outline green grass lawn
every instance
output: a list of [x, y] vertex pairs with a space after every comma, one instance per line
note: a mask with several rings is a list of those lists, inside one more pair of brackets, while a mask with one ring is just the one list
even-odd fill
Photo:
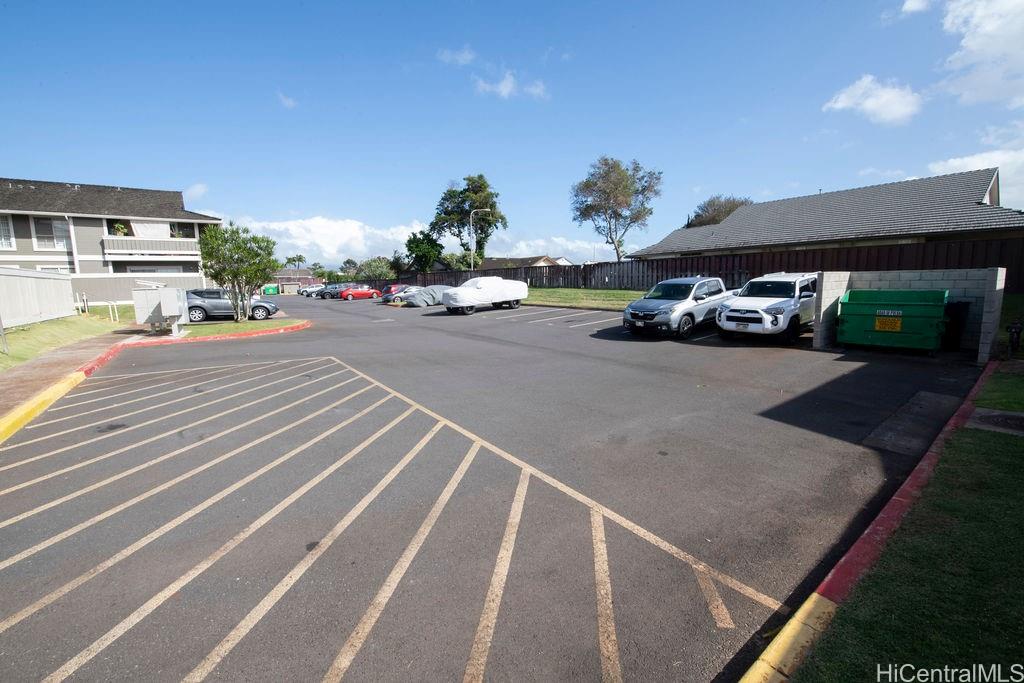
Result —
[[252, 320], [237, 322], [231, 321], [185, 325], [184, 328], [189, 331], [189, 337], [199, 337], [258, 330], [275, 329], [305, 322], [304, 320], [292, 318], [282, 318], [258, 321]]
[[1005, 372], [996, 372], [989, 379], [975, 401], [975, 406], [998, 410], [1024, 411], [1024, 374]]
[[1024, 468], [1021, 459], [1024, 448], [1024, 437], [964, 428], [950, 440], [931, 481], [888, 544], [876, 566], [864, 576], [794, 679], [802, 682], [821, 681], [876, 680], [876, 663], [909, 663], [919, 666], [965, 666], [972, 663], [1002, 663], [1008, 675], [1008, 664], [1020, 661], [1024, 646], [1024, 544]]
[[530, 287], [528, 299], [524, 303], [531, 304], [548, 305], [571, 308], [589, 308], [616, 311], [620, 311], [630, 302], [643, 296], [646, 292], [629, 290], [578, 289], [568, 288], [540, 288]]
[[103, 315], [79, 315], [6, 329], [7, 340], [11, 351], [10, 355], [0, 353], [0, 372], [34, 358], [47, 351], [121, 328], [135, 321], [133, 316], [123, 324], [110, 322], [104, 307]]

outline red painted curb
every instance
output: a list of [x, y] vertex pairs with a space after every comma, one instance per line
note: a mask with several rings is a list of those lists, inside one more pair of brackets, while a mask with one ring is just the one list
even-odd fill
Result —
[[115, 344], [106, 351], [75, 370], [81, 372], [87, 377], [106, 364], [120, 353], [126, 342], [121, 341]]
[[814, 591], [838, 604], [844, 601], [866, 571], [872, 567], [880, 555], [885, 544], [898, 527], [906, 513], [920, 496], [923, 489], [930, 479], [946, 442], [956, 430], [966, 423], [974, 409], [973, 402], [981, 388], [998, 365], [998, 361], [990, 361], [956, 412], [951, 416], [918, 464], [874, 520]]
[[199, 337], [171, 338], [163, 338], [126, 343], [126, 346], [134, 347], [144, 347], [174, 344], [216, 341], [269, 335], [285, 333], [306, 329], [312, 326], [311, 320], [293, 325], [266, 330], [256, 330], [234, 333], [229, 333]]

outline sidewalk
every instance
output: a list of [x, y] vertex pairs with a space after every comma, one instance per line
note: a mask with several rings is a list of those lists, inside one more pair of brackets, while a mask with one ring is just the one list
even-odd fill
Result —
[[114, 345], [130, 338], [141, 330], [125, 329], [82, 340], [44, 353], [35, 359], [20, 364], [0, 373], [0, 394], [3, 398], [1, 414], [54, 384]]

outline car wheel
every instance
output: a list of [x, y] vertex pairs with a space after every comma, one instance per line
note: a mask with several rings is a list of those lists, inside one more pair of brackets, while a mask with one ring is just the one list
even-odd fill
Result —
[[520, 300], [514, 300], [507, 302], [507, 305], [512, 309], [517, 309], [519, 308], [521, 303]]
[[718, 328], [718, 335], [721, 339], [725, 340], [729, 340], [733, 339], [735, 335], [732, 331], [726, 330], [722, 328]]
[[251, 315], [254, 320], [265, 320], [270, 316], [269, 311], [266, 307], [260, 306], [256, 306], [251, 311]]
[[207, 317], [207, 313], [202, 307], [189, 307], [188, 314], [189, 321], [194, 323], [203, 322]]
[[345, 297], [347, 301], [352, 301], [354, 297], [352, 297], [354, 296], [350, 293], [345, 296]]
[[392, 302], [396, 303], [400, 303], [402, 302], [402, 298], [400, 296], [396, 296], [392, 298]]
[[379, 295], [376, 292], [372, 292], [371, 294], [371, 298], [373, 299], [377, 299]]
[[694, 327], [694, 318], [688, 314], [681, 317], [678, 327], [677, 333], [678, 339], [688, 339], [692, 334]]
[[447, 312], [450, 314], [455, 314], [459, 312], [459, 311], [460, 310], [455, 307], [446, 307]]
[[467, 306], [462, 308], [462, 313], [466, 315], [471, 315], [475, 313], [475, 306]]
[[801, 328], [799, 318], [798, 316], [794, 316], [790, 321], [784, 333], [784, 342], [789, 345], [793, 345], [797, 343], [801, 333]]

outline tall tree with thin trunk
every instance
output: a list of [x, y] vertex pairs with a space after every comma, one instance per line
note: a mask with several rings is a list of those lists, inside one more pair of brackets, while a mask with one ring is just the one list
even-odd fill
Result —
[[274, 275], [283, 265], [272, 256], [277, 243], [267, 236], [252, 234], [249, 228], [229, 222], [228, 226], [208, 225], [200, 234], [199, 243], [204, 273], [227, 290], [235, 311], [236, 322], [248, 318], [250, 300]]
[[603, 156], [593, 163], [587, 177], [572, 187], [571, 200], [574, 221], [581, 225], [589, 222], [597, 234], [604, 238], [605, 242], [613, 247], [617, 261], [622, 261], [625, 237], [633, 228], [643, 230], [652, 214], [651, 201], [661, 194], [662, 172], [644, 169], [635, 159], [628, 166], [616, 159]]
[[[464, 177], [463, 187], [452, 184], [443, 194], [437, 205], [435, 216], [429, 226], [429, 232], [437, 241], [449, 234], [457, 239], [465, 252], [471, 250], [471, 243], [475, 242], [476, 262], [480, 261], [485, 253], [486, 244], [497, 228], [507, 229], [508, 221], [498, 206], [498, 193], [493, 190], [483, 174]], [[487, 210], [478, 212], [471, 218], [471, 213], [475, 210]]]

